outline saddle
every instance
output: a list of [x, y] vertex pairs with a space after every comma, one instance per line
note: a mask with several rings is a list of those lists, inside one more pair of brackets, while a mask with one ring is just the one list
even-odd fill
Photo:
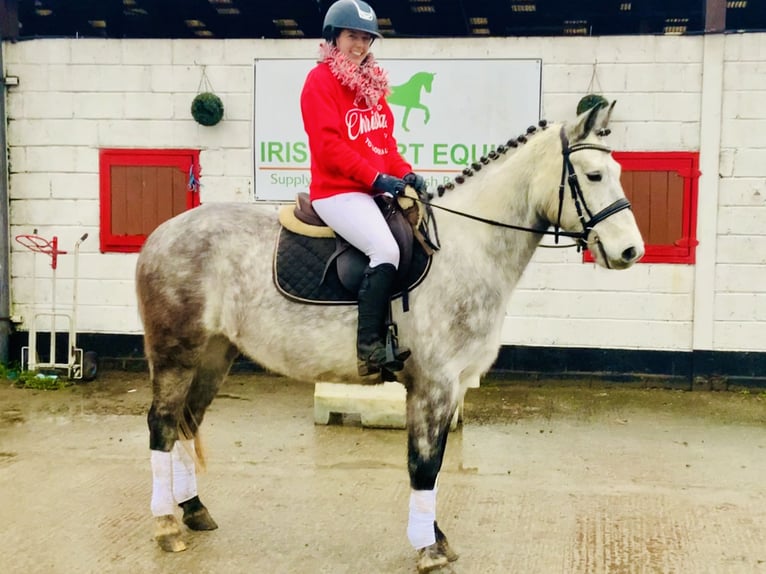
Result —
[[[276, 289], [288, 299], [303, 303], [331, 305], [353, 305], [357, 303], [357, 293], [369, 261], [364, 254], [352, 246], [325, 224], [311, 206], [308, 192], [297, 193], [295, 205], [283, 205], [279, 211], [280, 226], [273, 261], [273, 275]], [[408, 293], [422, 282], [430, 268], [431, 258], [438, 245], [431, 241], [429, 231], [430, 215], [421, 202], [416, 201], [417, 192], [409, 186], [404, 195], [396, 199], [382, 195], [375, 198], [400, 248], [400, 263], [397, 283], [392, 298], [402, 298], [404, 311], [409, 310]]]

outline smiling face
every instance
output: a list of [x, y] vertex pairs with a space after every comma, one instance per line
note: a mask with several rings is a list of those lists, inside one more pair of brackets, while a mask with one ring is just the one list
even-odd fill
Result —
[[374, 37], [369, 33], [356, 30], [347, 29], [343, 29], [338, 35], [335, 41], [338, 50], [346, 56], [350, 60], [359, 66], [362, 63], [368, 54]]

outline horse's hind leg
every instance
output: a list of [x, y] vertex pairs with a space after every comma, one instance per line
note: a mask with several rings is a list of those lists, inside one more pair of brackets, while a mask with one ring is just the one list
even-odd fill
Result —
[[[198, 430], [207, 408], [212, 402], [238, 353], [236, 347], [230, 344], [228, 340], [222, 337], [213, 337], [209, 342], [201, 358], [189, 391], [184, 411], [183, 433], [187, 436], [193, 436], [195, 440], [188, 440], [187, 447], [193, 449], [198, 438]], [[186, 488], [174, 488], [174, 497], [183, 511], [183, 521], [190, 529], [199, 531], [212, 530], [218, 527], [197, 494], [196, 481], [196, 468], [194, 458], [184, 461], [182, 467], [185, 472]], [[174, 460], [174, 474], [176, 468]]]
[[187, 546], [181, 537], [180, 526], [174, 514], [173, 477], [173, 451], [177, 444], [179, 431], [185, 400], [194, 375], [193, 367], [180, 366], [170, 360], [166, 362], [147, 353], [150, 363], [151, 380], [153, 389], [153, 400], [147, 418], [150, 434], [151, 464], [153, 481], [151, 504], [151, 510], [155, 520], [155, 538], [163, 550], [174, 552], [185, 550]]
[[188, 351], [159, 353], [147, 345], [150, 367], [153, 389], [153, 401], [148, 415], [153, 483], [151, 508], [155, 519], [155, 538], [162, 549], [174, 552], [184, 550], [186, 546], [181, 537], [181, 530], [174, 514], [175, 503], [180, 503], [184, 511], [184, 521], [193, 529], [211, 529], [217, 527], [197, 496], [194, 442], [205, 411], [214, 397], [236, 354], [236, 349], [223, 339], [213, 338], [195, 352]]
[[451, 421], [457, 404], [450, 389], [440, 385], [435, 381], [409, 391], [407, 404], [408, 444], [408, 464], [411, 488], [409, 519], [407, 531], [410, 542], [419, 554], [417, 566], [419, 572], [427, 572], [441, 567], [457, 559], [458, 555], [451, 549], [445, 535], [439, 528], [436, 521], [436, 482], [441, 468]]

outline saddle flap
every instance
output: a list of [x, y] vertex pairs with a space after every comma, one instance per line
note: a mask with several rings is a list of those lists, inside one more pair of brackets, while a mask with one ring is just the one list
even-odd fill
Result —
[[[338, 254], [338, 238], [312, 238], [296, 234], [284, 227], [280, 230], [274, 255], [273, 268], [274, 281], [279, 292], [289, 299], [303, 303], [346, 305], [355, 304], [359, 285], [364, 270], [367, 266], [368, 260], [362, 253], [354, 249], [347, 249]], [[407, 279], [395, 293], [393, 297], [403, 297], [423, 281], [430, 269], [431, 257], [421, 249], [415, 248]], [[333, 258], [335, 264], [327, 266]]]
[[412, 258], [413, 250], [413, 233], [412, 228], [405, 216], [400, 210], [395, 210], [388, 219], [389, 227], [398, 245], [400, 252], [400, 265], [399, 267], [400, 275], [406, 276], [409, 271], [408, 267]]
[[[274, 260], [274, 276], [277, 287], [285, 296], [293, 300], [325, 304], [354, 304], [364, 270], [369, 262], [364, 254], [346, 243], [321, 221], [311, 205], [309, 196], [306, 192], [296, 194], [296, 204], [283, 206], [279, 212], [279, 220], [283, 227], [280, 233]], [[414, 244], [417, 226], [422, 220], [422, 214], [418, 212], [419, 202], [412, 197], [395, 199], [384, 195], [374, 197], [387, 222], [400, 251], [400, 261], [394, 297], [402, 296], [405, 311], [408, 306], [408, 292], [419, 284], [428, 272], [433, 252], [424, 243], [420, 236], [418, 245]], [[310, 239], [314, 237], [334, 237], [334, 239]]]

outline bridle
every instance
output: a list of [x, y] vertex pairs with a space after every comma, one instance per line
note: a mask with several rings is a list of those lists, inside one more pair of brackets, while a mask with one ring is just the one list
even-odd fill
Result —
[[[563, 159], [561, 176], [559, 188], [559, 202], [557, 220], [554, 226], [554, 231], [545, 230], [509, 224], [490, 219], [484, 218], [437, 205], [419, 198], [420, 202], [427, 206], [494, 226], [544, 235], [553, 235], [557, 244], [559, 237], [568, 237], [576, 240], [571, 246], [576, 246], [580, 249], [587, 250], [587, 241], [591, 232], [596, 225], [611, 216], [632, 206], [625, 196], [617, 200], [593, 215], [586, 202], [578, 179], [570, 158], [573, 153], [584, 150], [594, 150], [611, 153], [611, 148], [602, 145], [590, 143], [577, 143], [570, 145], [563, 126], [560, 131]], [[583, 230], [579, 232], [569, 232], [561, 230], [561, 219], [567, 183]], [[585, 219], [586, 213], [589, 219]]]
[[[611, 148], [599, 144], [585, 143], [577, 143], [570, 145], [563, 126], [560, 131], [563, 161], [561, 178], [559, 188], [559, 203], [557, 221], [554, 227], [555, 242], [558, 243], [558, 236], [563, 235], [575, 238], [578, 246], [583, 249], [587, 249], [587, 239], [593, 229], [598, 223], [623, 210], [631, 207], [630, 202], [624, 197], [618, 199], [594, 215], [588, 207], [570, 157], [575, 152], [588, 149], [611, 153]], [[565, 181], [569, 184], [570, 194], [574, 203], [583, 231], [575, 234], [571, 234], [560, 231], [560, 227], [565, 191]], [[584, 212], [590, 219], [586, 222]]]

